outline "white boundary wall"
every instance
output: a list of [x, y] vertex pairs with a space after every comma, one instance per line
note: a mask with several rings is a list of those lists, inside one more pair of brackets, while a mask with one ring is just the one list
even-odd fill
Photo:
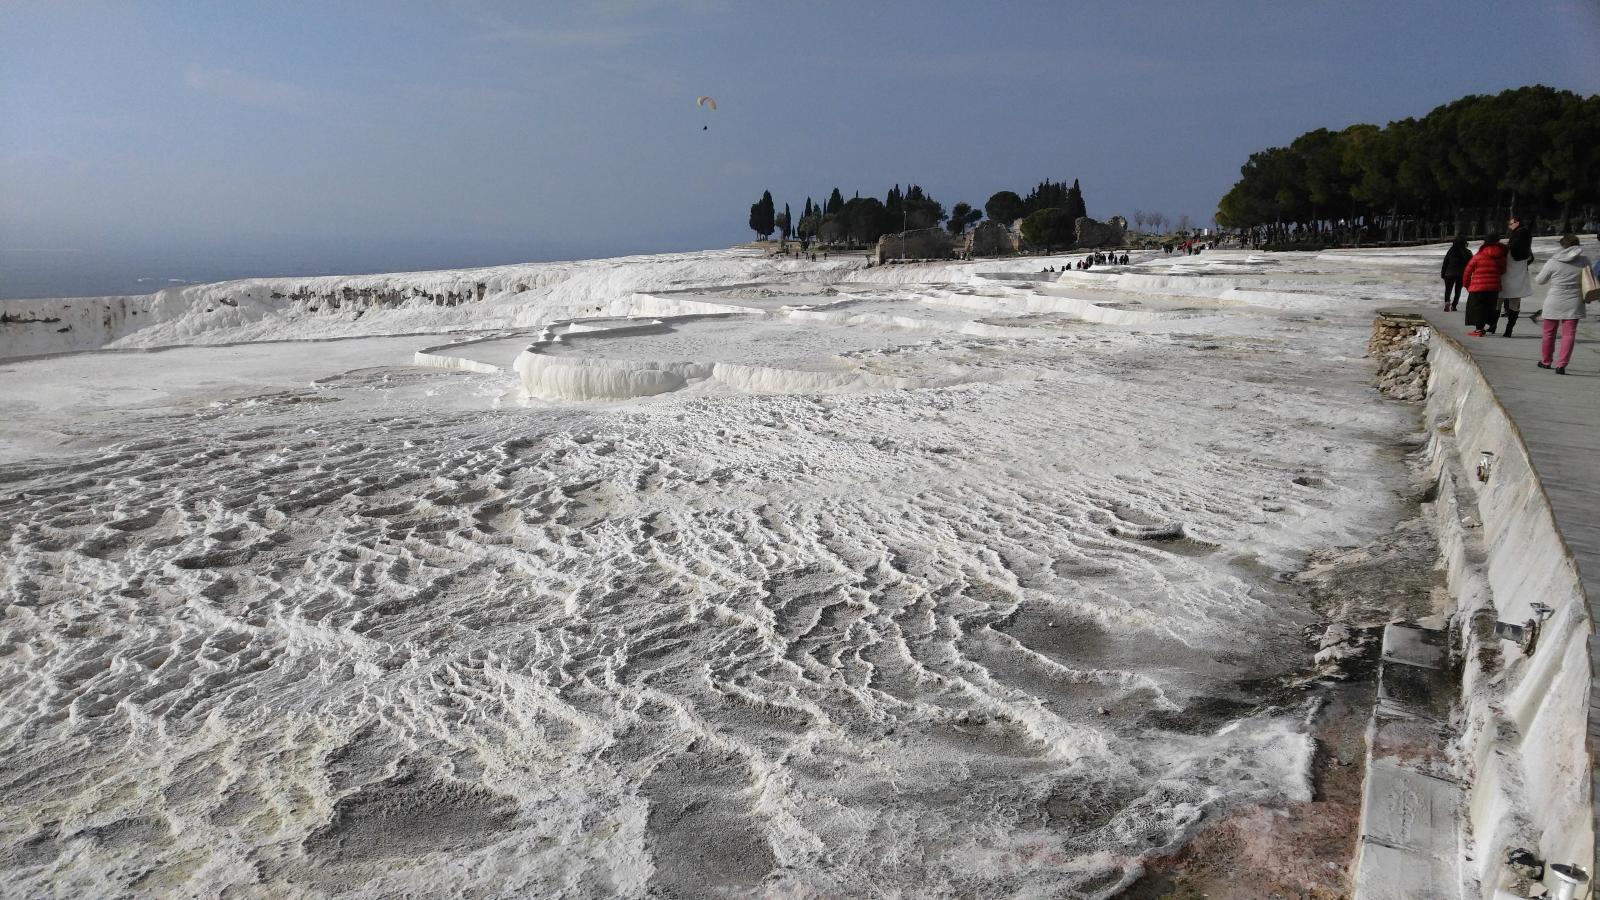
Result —
[[[1433, 472], [1439, 480], [1438, 516], [1450, 588], [1455, 599], [1454, 622], [1463, 657], [1460, 768], [1467, 781], [1463, 875], [1485, 900], [1494, 897], [1506, 848], [1522, 846], [1534, 851], [1548, 863], [1567, 862], [1591, 867], [1595, 857], [1591, 756], [1587, 741], [1593, 626], [1577, 565], [1555, 521], [1545, 489], [1533, 467], [1520, 431], [1470, 356], [1450, 338], [1434, 330], [1430, 344], [1431, 381], [1426, 408]], [[1516, 624], [1539, 619], [1536, 602], [1551, 608], [1531, 655], [1492, 634], [1494, 620]], [[1482, 450], [1495, 454], [1490, 478], [1481, 482], [1474, 477]], [[1457, 492], [1476, 495], [1476, 516], [1456, 502]]]

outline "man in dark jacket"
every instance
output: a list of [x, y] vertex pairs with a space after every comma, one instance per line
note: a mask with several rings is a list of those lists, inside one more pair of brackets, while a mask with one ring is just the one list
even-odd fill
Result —
[[1506, 239], [1506, 245], [1508, 254], [1512, 260], [1524, 261], [1530, 258], [1533, 238], [1531, 230], [1519, 218], [1513, 217], [1508, 220], [1509, 228]]
[[1441, 278], [1445, 281], [1444, 311], [1451, 311], [1457, 309], [1462, 291], [1462, 276], [1471, 254], [1465, 236], [1457, 235], [1451, 245], [1444, 258], [1441, 270]]

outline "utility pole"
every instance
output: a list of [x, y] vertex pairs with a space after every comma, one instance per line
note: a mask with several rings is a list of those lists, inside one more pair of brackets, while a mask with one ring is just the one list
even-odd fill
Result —
[[[906, 258], [906, 236], [908, 217], [908, 212], [905, 198], [902, 198], [902, 252], [901, 259], [903, 262]], [[908, 183], [908, 193], [909, 191], [909, 181]]]

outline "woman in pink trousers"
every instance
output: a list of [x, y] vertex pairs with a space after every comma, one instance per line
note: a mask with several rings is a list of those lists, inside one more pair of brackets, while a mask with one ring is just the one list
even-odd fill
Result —
[[[1580, 250], [1578, 238], [1572, 234], [1564, 234], [1560, 241], [1560, 249], [1541, 269], [1535, 279], [1537, 283], [1550, 285], [1541, 313], [1542, 338], [1540, 368], [1551, 369], [1553, 361], [1555, 373], [1564, 375], [1573, 351], [1578, 321], [1585, 317], [1585, 304], [1582, 297], [1581, 275], [1592, 263]], [[1560, 338], [1560, 352], [1552, 359], [1558, 333]]]

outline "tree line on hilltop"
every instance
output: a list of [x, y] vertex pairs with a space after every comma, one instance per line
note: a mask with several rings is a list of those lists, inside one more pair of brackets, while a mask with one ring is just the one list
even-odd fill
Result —
[[1576, 223], [1593, 224], [1600, 199], [1600, 95], [1588, 97], [1540, 85], [1507, 90], [1495, 95], [1471, 95], [1438, 107], [1421, 118], [1407, 118], [1381, 126], [1360, 123], [1335, 132], [1322, 127], [1297, 137], [1285, 147], [1274, 147], [1252, 154], [1241, 170], [1241, 178], [1220, 201], [1216, 221], [1224, 227], [1242, 229], [1259, 242], [1347, 242], [1425, 239], [1493, 230], [1514, 213], [1530, 223], [1570, 231]]
[[750, 209], [748, 225], [764, 241], [776, 233], [785, 238], [832, 245], [870, 245], [886, 234], [943, 226], [952, 236], [959, 236], [987, 215], [990, 220], [1008, 226], [1020, 220], [1024, 238], [1042, 246], [1071, 246], [1073, 229], [1077, 219], [1087, 215], [1081, 189], [1076, 178], [1071, 185], [1044, 180], [1025, 197], [1007, 189], [994, 193], [981, 209], [959, 201], [948, 210], [918, 185], [909, 185], [903, 192], [898, 183], [888, 190], [883, 200], [856, 195], [847, 200], [836, 187], [821, 204], [807, 197], [798, 220], [792, 217], [788, 203], [778, 212], [769, 190]]

